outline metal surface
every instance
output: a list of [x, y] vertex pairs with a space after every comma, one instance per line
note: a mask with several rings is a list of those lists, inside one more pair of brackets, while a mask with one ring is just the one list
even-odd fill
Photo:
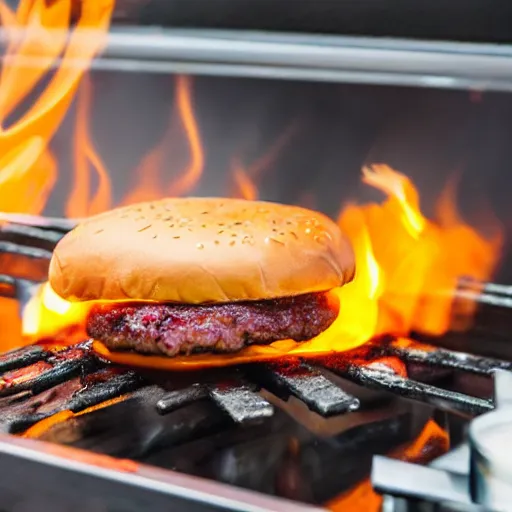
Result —
[[373, 462], [371, 479], [373, 487], [378, 491], [401, 497], [413, 497], [417, 499], [423, 499], [434, 503], [445, 501], [471, 505], [471, 499], [467, 485], [467, 479], [460, 475], [449, 474], [439, 469], [417, 465], [380, 456], [375, 456]]
[[[504, 45], [416, 41], [396, 39], [264, 33], [247, 31], [197, 30], [123, 27], [110, 32], [104, 54], [92, 63], [92, 69], [145, 73], [180, 73], [204, 75], [249, 77], [258, 78], [399, 85], [435, 88], [512, 91], [512, 46]], [[10, 65], [38, 66], [38, 56], [18, 58]], [[73, 61], [66, 63], [71, 66], [85, 66], [86, 62]], [[6, 34], [0, 32], [0, 44], [7, 44]], [[94, 33], [83, 33], [84, 38], [94, 37]], [[56, 61], [55, 65], [63, 66], [63, 62]]]
[[510, 454], [510, 427], [512, 423], [512, 408], [510, 404], [512, 373], [498, 369], [495, 373], [495, 393], [496, 409], [472, 420], [469, 429], [469, 441], [435, 461], [428, 468], [383, 457], [374, 457], [371, 480], [374, 488], [380, 492], [394, 496], [425, 500], [431, 503], [451, 503], [456, 510], [509, 510], [512, 502], [512, 464]]
[[[324, 509], [263, 495], [202, 479], [143, 465], [126, 463], [103, 456], [95, 456], [83, 451], [25, 439], [0, 436], [0, 464], [3, 476], [0, 482], [0, 499], [3, 509], [11, 510], [14, 505], [25, 510], [49, 510], [44, 506], [50, 506], [53, 511], [75, 510], [93, 512], [103, 510], [122, 510], [128, 512], [174, 510], [186, 510], [192, 512], [227, 511], [264, 512], [293, 510], [299, 512], [319, 511]], [[30, 492], [27, 492], [27, 482], [30, 482]]]
[[248, 385], [219, 385], [209, 386], [209, 394], [214, 401], [238, 423], [250, 422], [264, 419], [273, 415], [274, 411], [274, 407], [266, 400], [254, 391]]
[[267, 388], [286, 399], [291, 394], [306, 404], [309, 408], [325, 417], [333, 415], [356, 411], [360, 407], [359, 399], [347, 393], [315, 369], [303, 364], [291, 368], [281, 365], [257, 365], [248, 375], [260, 382]]
[[492, 375], [497, 369], [512, 370], [512, 364], [511, 362], [448, 350], [440, 348], [433, 350], [431, 346], [425, 345], [426, 346], [417, 345], [405, 348], [397, 346], [391, 343], [390, 350], [386, 352], [392, 355], [396, 355], [405, 361], [425, 364], [442, 368], [449, 368], [482, 375]]
[[474, 397], [461, 393], [447, 390], [431, 385], [409, 379], [390, 372], [349, 363], [343, 366], [337, 366], [329, 363], [325, 366], [341, 376], [371, 389], [389, 391], [402, 397], [422, 401], [434, 405], [442, 410], [447, 410], [464, 414], [475, 415], [492, 410], [494, 406], [491, 400]]
[[484, 40], [500, 42], [510, 41], [512, 37], [509, 20], [512, 15], [512, 7], [509, 3], [501, 1], [489, 3], [485, 0], [446, 0], [441, 3], [425, 0], [383, 2], [372, 0], [264, 0], [157, 0], [117, 0], [112, 19], [113, 25], [130, 23], [139, 25], [177, 27], [200, 27], [291, 32], [378, 35], [386, 37], [397, 36], [416, 39], [421, 38], [444, 40]]
[[208, 391], [205, 385], [198, 383], [184, 389], [174, 390], [167, 393], [156, 403], [157, 410], [162, 414], [166, 414], [194, 402], [202, 399], [208, 397]]
[[512, 499], [512, 407], [504, 407], [473, 420], [469, 428], [470, 460], [470, 477], [472, 498], [477, 503], [496, 510], [505, 511], [510, 510]]

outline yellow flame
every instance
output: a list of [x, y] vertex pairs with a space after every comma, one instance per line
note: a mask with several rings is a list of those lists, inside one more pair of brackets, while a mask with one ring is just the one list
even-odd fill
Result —
[[382, 191], [390, 197], [396, 199], [402, 209], [404, 224], [409, 232], [414, 238], [418, 238], [421, 233], [424, 229], [426, 224], [426, 220], [419, 210], [417, 194], [409, 179], [385, 165], [373, 165], [372, 167], [363, 167], [363, 182], [364, 182]]

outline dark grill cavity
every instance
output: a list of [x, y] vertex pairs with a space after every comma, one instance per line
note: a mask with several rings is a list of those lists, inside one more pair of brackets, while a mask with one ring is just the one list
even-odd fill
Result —
[[[512, 363], [501, 359], [468, 354], [418, 341], [404, 342], [390, 337], [373, 341], [351, 352], [313, 358], [288, 358], [277, 363], [255, 363], [237, 367], [196, 372], [172, 373], [132, 370], [101, 361], [92, 351], [89, 342], [63, 349], [39, 346], [26, 347], [0, 356], [0, 428], [4, 433], [19, 434], [43, 420], [61, 413], [60, 421], [50, 422], [38, 431], [28, 430], [28, 435], [110, 455], [131, 458], [188, 472], [192, 466], [203, 468], [204, 476], [219, 475], [222, 481], [260, 490], [267, 485], [279, 490], [281, 496], [313, 502], [329, 500], [341, 477], [348, 488], [362, 478], [370, 462], [361, 459], [359, 445], [378, 451], [410, 436], [410, 424], [419, 421], [403, 410], [377, 419], [368, 425], [351, 427], [345, 437], [327, 442], [310, 441], [301, 429], [291, 428], [279, 409], [288, 407], [301, 416], [308, 409], [331, 422], [358, 410], [364, 415], [375, 400], [388, 400], [394, 396], [421, 402], [432, 408], [466, 418], [494, 409], [491, 378], [495, 369], [512, 370]], [[47, 219], [27, 219], [32, 225], [27, 226], [19, 218], [0, 227], [0, 260], [5, 260], [5, 275], [0, 275], [0, 296], [18, 298], [22, 308], [37, 285], [45, 278], [52, 247], [71, 225], [67, 221]], [[292, 482], [257, 465], [271, 463], [274, 457], [286, 469], [283, 473], [295, 475]], [[304, 468], [318, 457], [319, 465], [312, 473], [322, 484], [294, 472]], [[340, 476], [339, 458], [355, 461], [350, 473]], [[256, 465], [264, 481], [252, 482], [249, 476], [255, 473], [245, 467], [249, 462]], [[507, 290], [484, 290], [487, 303], [492, 291], [496, 298], [506, 299]], [[265, 440], [263, 445], [250, 442], [256, 434]], [[467, 385], [467, 378], [478, 380], [479, 386]], [[478, 396], [464, 392], [467, 387], [477, 391]], [[360, 466], [363, 475], [353, 469]]]

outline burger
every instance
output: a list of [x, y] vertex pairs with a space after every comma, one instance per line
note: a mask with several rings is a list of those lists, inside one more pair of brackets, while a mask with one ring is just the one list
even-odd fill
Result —
[[355, 272], [354, 255], [349, 242], [334, 222], [322, 214], [298, 207], [273, 203], [220, 198], [172, 198], [123, 207], [87, 219], [64, 237], [56, 247], [50, 264], [49, 282], [54, 292], [65, 300], [88, 302], [86, 325], [88, 335], [101, 342], [112, 351], [133, 351], [144, 354], [172, 356], [201, 352], [234, 353], [251, 344], [266, 344], [285, 339], [300, 341], [310, 340], [328, 328], [337, 316], [340, 305], [331, 290], [352, 280]]

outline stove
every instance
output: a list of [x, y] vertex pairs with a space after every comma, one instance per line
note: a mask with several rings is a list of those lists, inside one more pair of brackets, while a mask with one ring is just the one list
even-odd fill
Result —
[[[258, 363], [198, 372], [167, 373], [125, 368], [104, 362], [94, 353], [88, 340], [69, 347], [34, 345], [0, 355], [0, 461], [5, 475], [0, 486], [3, 502], [8, 510], [52, 503], [52, 510], [66, 510], [71, 507], [87, 510], [157, 510], [171, 506], [186, 510], [346, 510], [348, 506], [363, 510], [415, 510], [419, 503], [448, 507], [442, 510], [482, 510], [478, 502], [488, 503], [489, 473], [485, 449], [477, 451], [494, 419], [506, 413], [512, 373], [512, 361], [468, 353], [434, 345], [425, 340], [406, 341], [387, 336], [345, 353], [311, 358], [286, 358], [276, 363]], [[70, 220], [13, 216], [0, 227], [0, 252], [8, 263], [0, 277], [2, 297], [17, 298], [22, 309], [44, 278], [53, 246], [73, 226]], [[460, 295], [486, 304], [488, 314], [508, 306], [509, 288], [493, 284], [481, 285], [477, 294], [461, 283]], [[33, 483], [29, 494], [24, 487], [28, 472]], [[20, 268], [24, 269], [23, 277], [13, 277], [11, 270]], [[467, 429], [473, 454], [470, 471]]]

